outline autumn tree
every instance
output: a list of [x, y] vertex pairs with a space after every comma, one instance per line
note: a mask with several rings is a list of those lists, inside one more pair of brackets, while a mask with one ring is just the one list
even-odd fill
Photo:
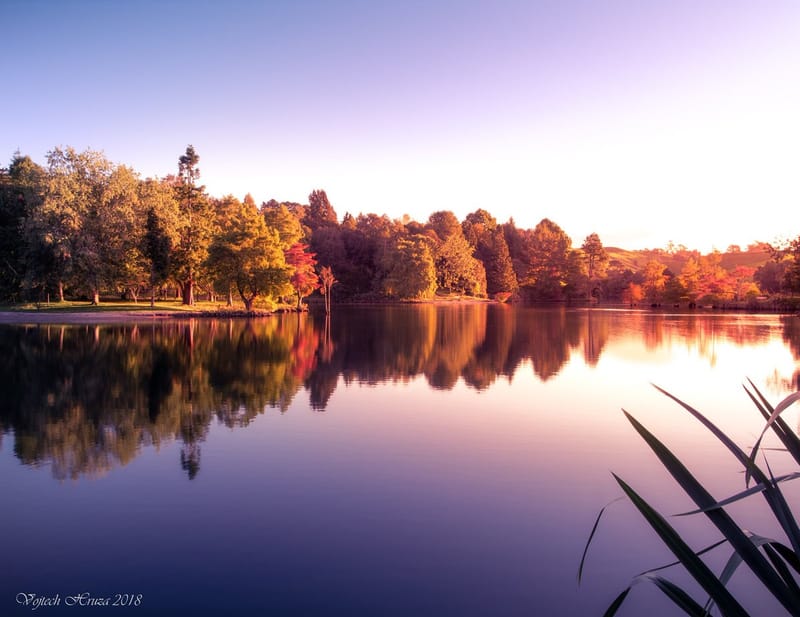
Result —
[[700, 266], [698, 260], [691, 256], [685, 263], [678, 277], [684, 289], [690, 303], [696, 303], [701, 293]]
[[426, 228], [432, 230], [441, 241], [443, 242], [453, 235], [456, 234], [463, 236], [463, 232], [461, 224], [453, 212], [449, 211], [436, 211], [429, 216]]
[[732, 297], [733, 293], [730, 280], [727, 272], [721, 265], [721, 255], [717, 250], [703, 256], [698, 260], [699, 273], [700, 297], [712, 301], [720, 301]]
[[649, 260], [643, 270], [643, 282], [641, 287], [645, 297], [652, 303], [658, 303], [665, 288], [667, 280], [665, 273], [666, 269], [664, 265], [656, 260]]
[[296, 307], [298, 311], [302, 309], [302, 298], [308, 296], [320, 286], [319, 279], [315, 269], [317, 263], [315, 253], [309, 252], [307, 244], [300, 243], [296, 243], [288, 249], [284, 251], [285, 260], [290, 269], [290, 283], [296, 297], [297, 303]]
[[531, 235], [529, 251], [529, 267], [525, 282], [536, 299], [561, 299], [562, 290], [566, 283], [571, 245], [571, 239], [560, 227], [549, 219], [545, 218], [537, 224]]
[[753, 280], [753, 275], [757, 269], [743, 265], [737, 265], [729, 274], [729, 278], [734, 298], [737, 302], [746, 298], [744, 297], [757, 295], [757, 289]]

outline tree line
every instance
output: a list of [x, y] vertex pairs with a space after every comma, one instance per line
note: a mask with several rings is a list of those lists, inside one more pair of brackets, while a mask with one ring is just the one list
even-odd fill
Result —
[[[772, 259], [758, 267], [723, 268], [720, 252], [703, 255], [689, 250], [655, 251], [645, 263], [632, 265], [610, 256], [596, 232], [586, 237], [579, 248], [555, 222], [545, 218], [532, 229], [519, 229], [512, 220], [500, 224], [487, 210], [477, 209], [461, 221], [449, 210], [434, 211], [425, 222], [370, 213], [339, 219], [324, 190], [312, 190], [307, 204], [273, 200], [257, 205], [252, 197], [211, 197], [200, 183], [199, 155], [191, 145], [178, 158], [177, 173], [143, 180], [132, 168], [111, 163], [101, 152], [56, 148], [48, 153], [43, 167], [17, 152], [7, 169], [0, 170], [0, 299], [7, 301], [62, 301], [67, 297], [101, 301], [101, 297], [114, 295], [132, 299], [174, 297], [191, 306], [199, 296], [232, 304], [236, 296], [249, 311], [258, 303], [272, 305], [283, 299], [301, 307], [304, 298], [319, 290], [329, 311], [331, 296], [354, 300], [427, 300], [439, 293], [537, 301], [708, 302], [744, 301], [765, 294], [800, 292], [800, 238], [772, 250]], [[663, 256], [683, 252], [680, 271], [667, 266]]]

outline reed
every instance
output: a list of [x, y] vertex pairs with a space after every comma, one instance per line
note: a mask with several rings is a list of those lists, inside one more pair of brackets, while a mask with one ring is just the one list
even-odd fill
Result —
[[[773, 407], [750, 380], [744, 390], [766, 422], [761, 434], [748, 454], [718, 427], [696, 409], [657, 386], [658, 390], [673, 400], [693, 416], [725, 446], [743, 467], [746, 486], [742, 491], [719, 501], [707, 491], [691, 472], [662, 442], [631, 415], [623, 410], [627, 419], [652, 450], [665, 468], [696, 505], [696, 509], [675, 516], [703, 515], [708, 518], [721, 534], [722, 539], [699, 551], [693, 550], [665, 518], [620, 477], [614, 475], [626, 498], [632, 503], [676, 558], [675, 562], [635, 575], [628, 586], [615, 599], [605, 612], [606, 616], [616, 615], [634, 585], [642, 581], [652, 583], [686, 614], [700, 617], [714, 614], [716, 608], [723, 616], [745, 616], [749, 615], [728, 587], [728, 582], [739, 567], [749, 568], [761, 584], [792, 615], [800, 616], [800, 587], [796, 581], [800, 570], [800, 531], [795, 516], [780, 487], [783, 482], [800, 477], [800, 472], [774, 477], [765, 459], [765, 470], [755, 463], [766, 432], [771, 431], [777, 436], [800, 470], [800, 440], [781, 417], [783, 411], [800, 399], [800, 392], [793, 393]], [[741, 528], [729, 515], [725, 508], [732, 503], [760, 494], [767, 503], [775, 521], [775, 530], [782, 531], [789, 543], [758, 535]], [[708, 595], [703, 603], [661, 574], [664, 570], [682, 566]], [[722, 571], [716, 575], [702, 557], [711, 550], [723, 544], [728, 544], [733, 551]], [[582, 580], [587, 554], [607, 505], [598, 514], [584, 549], [578, 569], [578, 583]]]

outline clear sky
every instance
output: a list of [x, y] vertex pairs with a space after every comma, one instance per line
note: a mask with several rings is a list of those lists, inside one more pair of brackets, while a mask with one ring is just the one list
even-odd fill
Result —
[[670, 241], [705, 250], [799, 235], [800, 223], [800, 1], [682, 1], [402, 1], [356, 0], [251, 2], [0, 0], [4, 54], [0, 122], [0, 160], [9, 161], [17, 149], [41, 163], [54, 146], [96, 149], [148, 176], [176, 173], [178, 158], [191, 142], [199, 153], [202, 179], [211, 194], [305, 202], [312, 189], [324, 188], [338, 214], [372, 212], [425, 221], [434, 210], [451, 210], [460, 218], [482, 207], [504, 222], [512, 216], [519, 227], [534, 227], [544, 216], [558, 223], [578, 245], [595, 230], [605, 244], [630, 248], [663, 247]]

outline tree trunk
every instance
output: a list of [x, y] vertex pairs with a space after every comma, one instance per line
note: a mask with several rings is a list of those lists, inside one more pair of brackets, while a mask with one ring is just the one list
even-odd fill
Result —
[[151, 309], [155, 307], [155, 286], [152, 286], [151, 289], [150, 305]]
[[65, 301], [64, 294], [64, 285], [62, 281], [58, 281], [58, 288], [59, 302], [63, 303]]
[[254, 297], [248, 298], [244, 296], [242, 296], [242, 300], [243, 300], [245, 307], [246, 312], [251, 312], [254, 299]]
[[182, 301], [183, 304], [189, 306], [194, 306], [194, 286], [193, 282], [190, 278], [181, 285]]
[[100, 303], [99, 290], [97, 289], [93, 289], [92, 292], [92, 300], [91, 304], [94, 306], [98, 306]]
[[227, 297], [227, 304], [228, 308], [233, 306], [233, 292], [231, 288], [229, 286]]

